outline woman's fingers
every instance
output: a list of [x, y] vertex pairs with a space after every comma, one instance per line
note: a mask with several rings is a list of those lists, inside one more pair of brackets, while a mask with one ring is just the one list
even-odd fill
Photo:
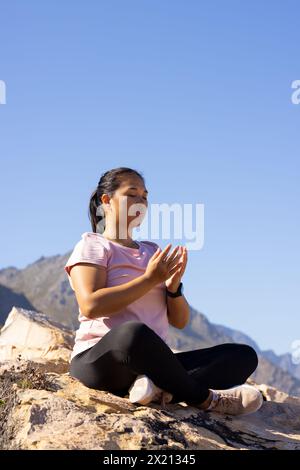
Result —
[[160, 253], [160, 249], [161, 250], [159, 246], [152, 256], [153, 260], [154, 258], [155, 260]]
[[176, 263], [171, 265], [171, 266], [168, 267], [169, 272], [171, 269], [177, 268], [176, 269], [182, 266], [182, 262], [180, 261]]
[[177, 263], [180, 258], [185, 259], [187, 253], [185, 248], [181, 246], [177, 245], [169, 255], [168, 253], [172, 245], [170, 242], [161, 252], [159, 247], [155, 253], [154, 253], [153, 257], [159, 261], [159, 262], [162, 261], [166, 264], [169, 269], [174, 266], [174, 263], [178, 264]]
[[[169, 255], [168, 261], [172, 262], [173, 260], [177, 260], [183, 256], [184, 252], [183, 247], [179, 246], [178, 245], [170, 256]], [[174, 256], [173, 254], [174, 252]]]
[[177, 265], [179, 260], [180, 260], [181, 256], [179, 253], [175, 258], [168, 263], [168, 267], [169, 269], [171, 268], [175, 265]]
[[172, 274], [178, 270], [179, 270], [180, 266], [180, 264], [175, 265], [171, 270], [170, 268], [169, 273], [170, 275]]
[[167, 262], [171, 261], [175, 258], [178, 253], [178, 250], [181, 248], [178, 246], [176, 246], [172, 252], [171, 255], [170, 253], [167, 259]]
[[164, 258], [167, 253], [170, 249], [172, 244], [170, 242], [158, 256], [157, 258], [160, 260]]

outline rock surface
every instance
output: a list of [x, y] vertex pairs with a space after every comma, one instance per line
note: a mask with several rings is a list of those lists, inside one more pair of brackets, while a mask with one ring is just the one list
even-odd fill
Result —
[[60, 372], [68, 370], [69, 358], [74, 342], [74, 333], [69, 330], [61, 324], [51, 321], [47, 316], [39, 312], [13, 307], [7, 318], [5, 323], [1, 330], [0, 339], [0, 363], [15, 360], [20, 355], [25, 359], [47, 364], [51, 370], [56, 370]]
[[267, 399], [260, 410], [252, 415], [235, 417], [222, 416], [216, 413], [202, 411], [195, 407], [188, 406], [184, 403], [169, 404], [163, 409], [159, 404], [153, 403], [147, 406], [135, 405], [129, 402], [128, 397], [122, 398], [107, 392], [89, 389], [68, 374], [45, 373], [52, 381], [52, 390], [23, 389], [15, 386], [16, 400], [7, 424], [8, 429], [13, 429], [9, 449], [43, 449], [133, 450], [146, 449], [150, 450], [163, 449], [187, 450], [194, 449], [228, 450], [241, 449], [300, 449], [300, 399], [290, 396], [264, 385], [258, 386], [264, 393]]
[[68, 374], [70, 352], [73, 344], [73, 334], [50, 321], [42, 314], [13, 309], [1, 331], [0, 342], [0, 448], [4, 449], [71, 450], [79, 449], [96, 450], [137, 450], [141, 449], [154, 450], [168, 449], [181, 450], [209, 449], [218, 450], [249, 449], [300, 449], [300, 398], [291, 396], [265, 384], [256, 385], [264, 395], [265, 400], [260, 410], [252, 415], [232, 417], [204, 411], [184, 403], [168, 404], [163, 408], [155, 402], [145, 406], [131, 404], [127, 396], [122, 398], [108, 392], [89, 389]]

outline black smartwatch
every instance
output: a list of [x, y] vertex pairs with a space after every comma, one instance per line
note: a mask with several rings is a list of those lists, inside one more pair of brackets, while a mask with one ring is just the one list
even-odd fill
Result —
[[167, 295], [170, 297], [174, 297], [172, 298], [176, 297], [181, 296], [183, 292], [183, 284], [184, 283], [180, 282], [179, 286], [176, 292], [173, 293], [173, 292], [168, 291], [168, 289], [166, 289]]

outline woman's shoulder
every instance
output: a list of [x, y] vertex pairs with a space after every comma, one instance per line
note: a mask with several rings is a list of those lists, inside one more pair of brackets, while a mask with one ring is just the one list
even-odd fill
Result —
[[83, 238], [99, 238], [100, 234], [96, 232], [92, 232], [86, 231], [81, 234], [82, 239]]
[[78, 245], [91, 246], [101, 246], [105, 249], [109, 249], [109, 247], [108, 240], [100, 234], [95, 232], [92, 232], [86, 231], [81, 234], [81, 238], [78, 243], [80, 244]]
[[108, 263], [109, 257], [109, 252], [107, 248], [99, 238], [98, 234], [91, 232], [85, 232], [81, 234], [81, 238], [75, 245], [72, 252], [69, 257], [64, 267], [65, 271], [69, 274], [72, 266], [78, 263], [85, 262], [100, 265], [106, 267]]
[[92, 232], [86, 231], [81, 234], [81, 239], [87, 240], [102, 241], [106, 241], [105, 237], [104, 237], [100, 234], [96, 232]]

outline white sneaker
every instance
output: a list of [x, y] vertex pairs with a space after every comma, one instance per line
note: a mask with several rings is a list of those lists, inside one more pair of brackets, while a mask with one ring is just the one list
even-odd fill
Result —
[[253, 386], [247, 384], [243, 384], [226, 390], [212, 390], [214, 396], [210, 406], [205, 410], [208, 411], [217, 412], [223, 414], [240, 415], [244, 415], [256, 412], [263, 404], [263, 397], [261, 392]]
[[145, 375], [139, 375], [129, 389], [129, 398], [130, 402], [135, 403], [139, 403], [145, 405], [151, 402], [160, 402], [163, 407], [172, 400], [173, 396], [172, 394], [168, 392], [163, 390], [155, 385], [152, 380]]

